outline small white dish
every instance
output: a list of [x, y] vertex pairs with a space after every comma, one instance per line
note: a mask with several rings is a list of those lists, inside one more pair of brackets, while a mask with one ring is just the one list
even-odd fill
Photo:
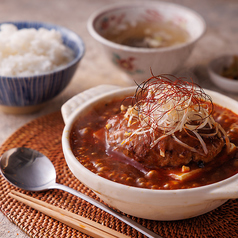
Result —
[[233, 93], [238, 92], [238, 80], [231, 79], [221, 76], [221, 73], [225, 66], [226, 67], [227, 67], [232, 64], [233, 59], [234, 55], [224, 55], [214, 59], [209, 63], [208, 67], [208, 71], [212, 82], [217, 86], [222, 89], [226, 91], [233, 92]]

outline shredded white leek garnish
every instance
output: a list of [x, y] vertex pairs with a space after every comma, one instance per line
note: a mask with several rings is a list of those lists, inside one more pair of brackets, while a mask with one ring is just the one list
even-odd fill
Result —
[[[162, 76], [158, 77], [152, 77], [153, 81], [150, 79], [139, 85], [135, 95], [135, 103], [133, 107], [129, 106], [124, 116], [128, 121], [127, 127], [130, 128], [135, 123], [139, 123], [138, 129], [136, 129], [121, 143], [127, 143], [135, 135], [148, 133], [152, 138], [150, 146], [152, 148], [162, 139], [170, 135], [176, 142], [194, 152], [198, 152], [197, 150], [184, 143], [175, 136], [175, 133], [184, 130], [197, 138], [202, 146], [204, 154], [208, 153], [207, 147], [202, 137], [208, 137], [223, 134], [228, 150], [230, 149], [230, 143], [225, 131], [218, 123], [216, 123], [211, 114], [212, 112], [212, 103], [211, 99], [201, 88], [194, 84], [178, 79], [172, 82], [169, 78]], [[160, 130], [164, 134], [156, 139], [155, 135], [155, 130]]]

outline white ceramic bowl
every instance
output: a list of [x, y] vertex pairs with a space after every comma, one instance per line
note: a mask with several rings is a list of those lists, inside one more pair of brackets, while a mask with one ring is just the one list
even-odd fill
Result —
[[[103, 200], [108, 204], [128, 214], [138, 217], [155, 220], [176, 220], [189, 218], [203, 214], [216, 208], [224, 203], [231, 198], [238, 198], [237, 188], [238, 186], [238, 174], [220, 182], [201, 187], [188, 189], [168, 190], [153, 190], [127, 186], [108, 180], [93, 173], [87, 169], [76, 159], [71, 150], [69, 140], [70, 131], [75, 120], [79, 115], [82, 116], [96, 104], [100, 102], [106, 102], [116, 98], [133, 94], [135, 89], [134, 87], [125, 88], [109, 85], [102, 85], [86, 91], [77, 95], [64, 104], [62, 108], [62, 114], [66, 125], [63, 132], [62, 139], [63, 152], [67, 163], [74, 175], [84, 184], [91, 189]], [[238, 114], [238, 102], [216, 92], [205, 90], [212, 98], [214, 102], [232, 110]]]
[[228, 67], [232, 63], [234, 55], [225, 55], [216, 58], [211, 61], [208, 66], [208, 71], [211, 79], [214, 84], [220, 88], [226, 91], [232, 92], [234, 93], [238, 92], [238, 80], [234, 80], [232, 79], [226, 78], [220, 75], [224, 67]]
[[[194, 11], [183, 6], [167, 2], [153, 1], [134, 1], [130, 3], [123, 3], [108, 5], [92, 14], [88, 21], [88, 29], [90, 33], [97, 41], [101, 43], [102, 47], [110, 61], [125, 73], [130, 80], [139, 83], [151, 77], [151, 69], [154, 75], [173, 73], [180, 68], [190, 55], [195, 44], [205, 32], [206, 26], [202, 17]], [[140, 19], [150, 22], [172, 22], [184, 29], [189, 33], [190, 39], [184, 43], [169, 47], [148, 49], [146, 48], [138, 48], [121, 45], [108, 40], [103, 37], [106, 31], [109, 31], [128, 22], [135, 22]]]

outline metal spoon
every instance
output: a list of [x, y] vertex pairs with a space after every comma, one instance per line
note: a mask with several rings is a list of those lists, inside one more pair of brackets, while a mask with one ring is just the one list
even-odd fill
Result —
[[28, 148], [21, 147], [19, 148], [14, 148], [7, 151], [1, 156], [0, 161], [0, 167], [2, 175], [11, 183], [17, 187], [23, 189], [30, 191], [41, 191], [51, 189], [58, 189], [66, 191], [98, 207], [119, 219], [129, 225], [135, 229], [148, 237], [153, 238], [162, 238], [162, 237], [147, 229], [131, 219], [117, 212], [112, 209], [88, 196], [73, 189], [64, 185], [56, 183], [56, 172], [54, 167], [50, 160], [45, 156], [39, 152]]

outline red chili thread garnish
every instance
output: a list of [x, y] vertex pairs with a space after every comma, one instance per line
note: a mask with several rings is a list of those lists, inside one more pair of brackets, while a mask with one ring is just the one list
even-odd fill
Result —
[[[164, 74], [157, 76], [153, 76], [147, 80], [140, 84], [138, 86], [134, 95], [133, 100], [133, 104], [135, 105], [135, 109], [146, 118], [149, 118], [150, 125], [157, 124], [156, 121], [159, 121], [163, 116], [167, 114], [173, 110], [182, 111], [186, 109], [192, 105], [196, 105], [198, 107], [198, 111], [200, 111], [202, 105], [206, 104], [208, 108], [208, 114], [205, 116], [198, 115], [196, 121], [198, 126], [208, 117], [212, 114], [213, 109], [213, 105], [211, 97], [205, 93], [203, 89], [198, 85], [192, 82], [184, 81], [185, 78], [179, 78], [172, 75]], [[176, 102], [173, 107], [172, 107], [167, 110], [161, 110], [162, 107], [170, 101]], [[159, 117], [155, 119], [151, 114], [157, 110], [160, 114], [161, 113]], [[150, 97], [148, 97], [150, 89], [154, 91], [150, 93]], [[168, 127], [163, 129], [169, 129]], [[187, 102], [192, 101], [189, 103]]]
[[[194, 150], [194, 149], [185, 144], [176, 137], [174, 133], [184, 130], [189, 135], [199, 140], [206, 155], [207, 151], [208, 152], [205, 144], [199, 132], [200, 129], [212, 129], [217, 128], [217, 124], [212, 117], [213, 105], [211, 97], [205, 93], [203, 89], [199, 85], [192, 82], [185, 81], [184, 78], [180, 78], [172, 75], [164, 74], [155, 77], [152, 73], [152, 77], [138, 85], [138, 86], [132, 99], [133, 110], [129, 109], [126, 114], [128, 118], [128, 127], [130, 127], [130, 123], [133, 118], [141, 124], [124, 142], [129, 141], [131, 137], [137, 134], [144, 134], [144, 136], [148, 136], [148, 131], [153, 140], [151, 147], [158, 143], [158, 141], [166, 135], [172, 135], [175, 140], [182, 145]], [[158, 138], [155, 138], [155, 130], [160, 130], [164, 134]], [[209, 132], [205, 135], [208, 137], [211, 130], [206, 130]], [[225, 139], [227, 136], [223, 132]], [[211, 136], [215, 136], [212, 132]]]

